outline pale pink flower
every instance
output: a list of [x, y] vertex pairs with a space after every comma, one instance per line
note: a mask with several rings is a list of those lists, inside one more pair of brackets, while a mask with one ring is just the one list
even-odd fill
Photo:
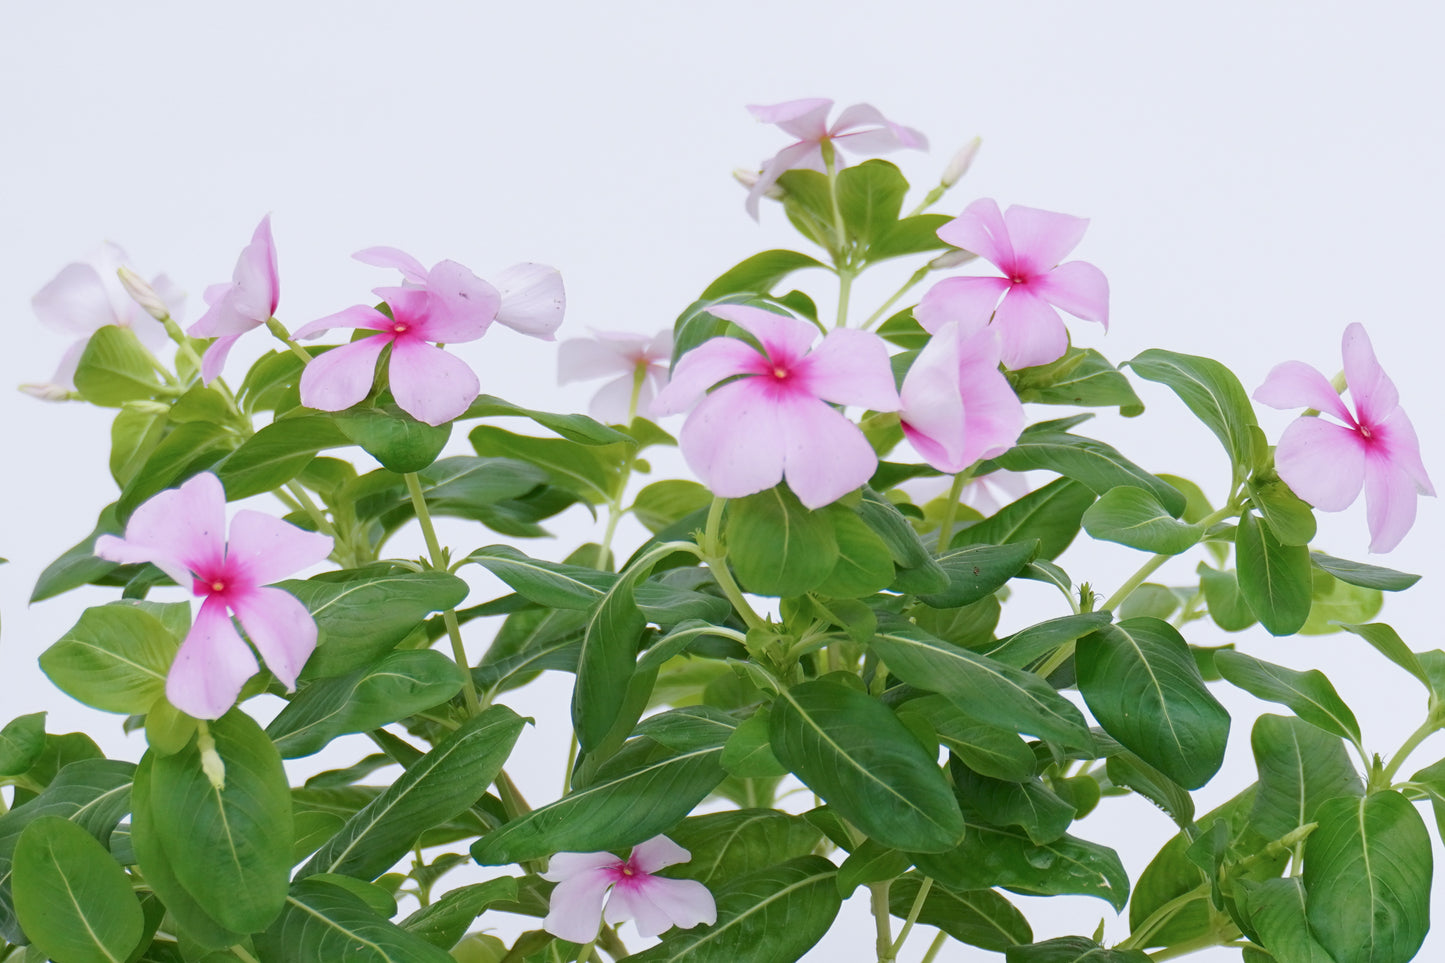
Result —
[[928, 149], [927, 138], [919, 131], [890, 122], [875, 108], [867, 104], [857, 104], [846, 108], [830, 127], [826, 121], [834, 101], [822, 98], [808, 98], [771, 105], [749, 105], [748, 109], [758, 121], [778, 126], [797, 140], [763, 163], [761, 175], [751, 186], [746, 203], [747, 212], [757, 220], [760, 198], [769, 191], [785, 171], [793, 169], [825, 170], [822, 144], [827, 140], [837, 150], [847, 150], [861, 154], [878, 154], [901, 148]]
[[903, 382], [899, 415], [904, 434], [927, 463], [939, 470], [955, 475], [982, 458], [993, 457], [1014, 446], [1024, 426], [1024, 412], [1019, 399], [998, 369], [1000, 348], [996, 332], [986, 327], [965, 337], [956, 322], [940, 327], [915, 359]]
[[1418, 437], [1399, 403], [1398, 391], [1378, 363], [1369, 339], [1361, 324], [1353, 323], [1345, 329], [1342, 342], [1344, 375], [1355, 411], [1346, 406], [1325, 376], [1304, 362], [1290, 361], [1275, 366], [1252, 397], [1274, 408], [1311, 407], [1342, 422], [1338, 425], [1321, 417], [1301, 417], [1285, 429], [1275, 449], [1275, 467], [1281, 479], [1302, 499], [1323, 511], [1340, 511], [1352, 504], [1364, 489], [1372, 552], [1383, 553], [1395, 548], [1415, 521], [1418, 494], [1436, 495], [1421, 459]]
[[336, 327], [372, 329], [378, 333], [326, 351], [309, 362], [302, 373], [299, 389], [303, 406], [331, 412], [347, 409], [363, 400], [372, 388], [376, 364], [384, 347], [392, 346], [387, 375], [396, 404], [418, 420], [436, 426], [462, 415], [481, 390], [477, 377], [467, 364], [430, 342], [465, 343], [480, 338], [488, 324], [478, 315], [439, 309], [436, 297], [426, 288], [394, 288], [387, 302], [393, 316], [361, 304], [304, 325], [294, 333], [297, 338], [309, 338]]
[[[769, 489], [784, 479], [805, 506], [817, 509], [866, 483], [877, 466], [876, 455], [860, 429], [830, 404], [859, 405], [878, 411], [896, 411], [899, 403], [884, 342], [875, 334], [854, 329], [834, 329], [814, 350], [810, 350], [818, 329], [806, 321], [739, 304], [710, 307], [708, 313], [740, 325], [761, 344], [761, 351], [742, 339], [716, 337], [687, 352], [676, 364], [670, 384], [656, 397], [651, 410], [655, 416], [680, 412], [696, 404], [681, 430], [680, 446], [687, 462], [714, 494], [729, 499]], [[704, 396], [709, 387], [734, 376], [740, 376]]]
[[590, 413], [596, 420], [610, 424], [627, 424], [633, 414], [647, 412], [656, 393], [666, 385], [673, 341], [671, 330], [665, 330], [653, 337], [629, 332], [594, 331], [594, 337], [566, 340], [558, 346], [558, 384], [615, 376], [592, 399]]
[[990, 261], [1003, 272], [1004, 277], [958, 277], [941, 280], [926, 293], [914, 311], [916, 320], [932, 333], [951, 321], [961, 323], [965, 335], [990, 322], [1000, 331], [1003, 364], [1013, 369], [1049, 363], [1063, 355], [1069, 346], [1068, 332], [1056, 308], [1082, 319], [1108, 325], [1108, 281], [1098, 267], [1083, 261], [1059, 263], [1080, 241], [1089, 223], [1086, 219], [1015, 205], [1002, 214], [994, 200], [984, 198], [969, 205], [959, 217], [940, 227], [939, 238]]
[[279, 302], [279, 282], [277, 260], [268, 214], [259, 222], [251, 241], [238, 256], [231, 283], [208, 286], [203, 295], [209, 309], [186, 331], [191, 337], [215, 339], [202, 358], [202, 378], [208, 384], [220, 375], [229, 352], [241, 335], [267, 322], [273, 317]]
[[709, 890], [701, 882], [666, 878], [654, 875], [660, 869], [690, 860], [690, 853], [661, 834], [635, 847], [626, 862], [610, 852], [554, 854], [541, 878], [559, 884], [553, 889], [543, 929], [555, 936], [583, 945], [597, 937], [603, 919], [614, 925], [628, 919], [635, 920], [639, 934], [650, 939], [675, 926], [685, 929], [716, 922], [716, 904]]
[[331, 552], [332, 540], [259, 512], [244, 510], [235, 513], [227, 540], [224, 489], [214, 473], [194, 476], [176, 489], [161, 492], [139, 506], [128, 521], [123, 539], [105, 534], [96, 540], [95, 555], [120, 563], [151, 562], [177, 582], [205, 599], [169, 670], [166, 685], [167, 700], [186, 713], [200, 719], [217, 719], [232, 707], [246, 681], [259, 670], [257, 660], [233, 626], [232, 612], [273, 675], [291, 691], [318, 638], [315, 621], [302, 603], [284, 590], [264, 586], [323, 560]]
[[[416, 258], [396, 248], [381, 246], [358, 251], [353, 258], [369, 265], [397, 269], [403, 276], [403, 288], [425, 289], [436, 298], [435, 313], [457, 323], [480, 324], [482, 333], [495, 321], [528, 335], [551, 341], [563, 318], [565, 297], [560, 273], [548, 266], [531, 263], [518, 264], [500, 273], [495, 286], [479, 278], [463, 265], [451, 260], [440, 261], [428, 271]], [[380, 287], [373, 291], [388, 302], [398, 287]]]
[[[126, 291], [118, 275], [120, 268], [129, 266], [125, 251], [108, 241], [99, 247], [87, 261], [68, 264], [31, 299], [32, 308], [42, 324], [76, 339], [67, 349], [49, 383], [24, 385], [21, 390], [47, 401], [65, 397], [74, 389], [73, 377], [80, 358], [93, 333], [103, 327], [113, 325], [131, 329], [142, 343], [153, 350], [166, 341], [165, 331]], [[184, 295], [163, 273], [151, 280], [151, 286], [162, 299], [172, 316], [180, 314], [184, 304]]]

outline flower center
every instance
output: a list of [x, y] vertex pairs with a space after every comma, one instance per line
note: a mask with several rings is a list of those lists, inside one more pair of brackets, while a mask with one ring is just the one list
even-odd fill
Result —
[[394, 333], [399, 335], [406, 333], [410, 326], [404, 322], [398, 321], [393, 324], [392, 329]]
[[772, 372], [773, 377], [780, 381], [785, 380], [789, 377], [790, 373], [786, 368], [780, 365], [774, 365]]
[[212, 592], [219, 593], [224, 591], [226, 587], [226, 583], [218, 577], [210, 582], [209, 587]]
[[1011, 284], [1018, 285], [1027, 283], [1027, 277], [1020, 274], [1015, 274], [1009, 277]]

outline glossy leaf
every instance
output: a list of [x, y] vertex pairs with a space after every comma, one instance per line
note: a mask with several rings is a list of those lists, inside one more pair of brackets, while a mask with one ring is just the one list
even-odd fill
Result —
[[257, 949], [264, 959], [289, 960], [345, 960], [357, 963], [455, 963], [448, 953], [380, 916], [357, 896], [340, 887], [320, 880], [304, 879], [295, 884], [286, 898], [284, 909], [267, 931], [257, 936]]
[[133, 330], [126, 326], [111, 324], [99, 328], [91, 335], [79, 358], [73, 378], [77, 391], [90, 403], [104, 407], [118, 407], [128, 401], [152, 397], [161, 388], [150, 353], [138, 340]]
[[1257, 421], [1249, 399], [1238, 379], [1228, 368], [1213, 359], [1176, 353], [1159, 349], [1149, 349], [1125, 363], [1144, 379], [1164, 384], [1176, 393], [1186, 405], [1216, 436], [1229, 454], [1237, 478], [1247, 472], [1254, 459], [1254, 441], [1250, 428], [1257, 427]]
[[1001, 639], [984, 653], [991, 658], [1018, 668], [1026, 667], [1061, 646], [1100, 629], [1111, 621], [1110, 613], [1103, 610], [1046, 620]]
[[1140, 488], [1121, 486], [1108, 490], [1083, 514], [1082, 525], [1093, 538], [1119, 543], [1146, 552], [1170, 555], [1180, 554], [1197, 544], [1204, 532], [1202, 525], [1186, 523], [1175, 518], [1150, 492]]
[[992, 460], [998, 466], [1012, 471], [1049, 470], [1081, 483], [1100, 496], [1120, 486], [1136, 487], [1146, 491], [1176, 519], [1183, 511], [1187, 501], [1181, 492], [1131, 462], [1111, 446], [1097, 440], [1060, 431], [1030, 429], [1025, 431], [1013, 448]]
[[695, 879], [714, 889], [736, 877], [812, 853], [822, 837], [821, 831], [803, 818], [771, 809], [743, 809], [688, 817], [669, 832], [668, 836], [690, 853], [689, 861], [669, 868], [668, 876]]
[[954, 702], [939, 694], [909, 700], [897, 708], [898, 717], [907, 722], [910, 716], [920, 717], [934, 730], [940, 742], [974, 772], [997, 779], [1019, 782], [1032, 778], [1037, 772], [1038, 762], [1028, 744], [1014, 731], [980, 723], [963, 713]]
[[616, 487], [624, 451], [631, 445], [602, 446], [588, 445], [562, 438], [540, 438], [518, 435], [490, 425], [482, 425], [472, 430], [468, 437], [476, 453], [483, 457], [503, 457], [517, 459], [536, 466], [547, 472], [553, 484], [574, 493], [593, 504], [605, 503]]
[[1383, 605], [1383, 595], [1379, 590], [1351, 585], [1318, 568], [1312, 568], [1312, 599], [1309, 617], [1299, 631], [1300, 635], [1322, 635], [1340, 631], [1343, 623], [1356, 624], [1366, 622], [1378, 615]]
[[181, 641], [158, 618], [134, 604], [116, 603], [88, 608], [77, 623], [39, 657], [40, 667], [60, 689], [83, 703], [105, 711], [140, 714], [145, 712], [165, 693], [165, 679]]
[[1312, 589], [1308, 548], [1282, 545], [1255, 516], [1247, 512], [1240, 519], [1236, 535], [1237, 577], [1242, 595], [1262, 625], [1274, 636], [1294, 634], [1304, 625], [1309, 615]]
[[582, 414], [563, 414], [541, 411], [520, 406], [491, 395], [484, 394], [478, 396], [459, 420], [477, 417], [506, 416], [525, 416], [568, 440], [587, 445], [632, 444], [628, 435]]
[[350, 444], [348, 437], [329, 416], [283, 418], [265, 426], [248, 438], [218, 466], [217, 473], [223, 484], [228, 500], [232, 501], [267, 492], [289, 481], [305, 469], [319, 451]]
[[1124, 417], [1132, 417], [1143, 412], [1144, 406], [1125, 376], [1096, 350], [1071, 346], [1064, 357], [1068, 360], [1067, 369], [1045, 377], [1028, 377], [1034, 371], [1042, 372], [1040, 368], [1031, 368], [1016, 372], [1016, 389], [1021, 401], [1029, 403], [1099, 407], [1117, 406]]
[[498, 877], [485, 882], [467, 885], [449, 891], [433, 902], [415, 911], [400, 923], [401, 928], [442, 949], [450, 949], [460, 940], [475, 919], [490, 906], [498, 902], [516, 900], [519, 881], [513, 877]]
[[1060, 478], [1002, 508], [996, 513], [983, 521], [958, 531], [952, 539], [953, 547], [977, 544], [998, 545], [1009, 543], [1028, 543], [1035, 540], [1039, 542], [1038, 557], [1051, 560], [1065, 550], [1079, 532], [1083, 513], [1096, 499], [1090, 488], [1070, 479]]
[[729, 502], [726, 529], [730, 563], [744, 589], [755, 594], [785, 597], [800, 595], [819, 587], [833, 570], [840, 558], [832, 520], [826, 513], [807, 510], [786, 486], [777, 486], [769, 490]]
[[1106, 773], [1110, 782], [1116, 786], [1128, 788], [1147, 799], [1172, 819], [1182, 829], [1186, 829], [1192, 824], [1195, 811], [1194, 803], [1187, 790], [1169, 777], [1128, 751], [1109, 756], [1106, 765]]
[[915, 594], [944, 591], [947, 577], [906, 517], [887, 498], [870, 488], [864, 487], [862, 498], [856, 509], [859, 516], [884, 542], [896, 567], [896, 584], [900, 590]]
[[1419, 581], [1420, 576], [1368, 564], [1339, 559], [1321, 552], [1310, 552], [1310, 562], [1341, 580], [1357, 586], [1385, 591], [1402, 591], [1409, 588]]
[[329, 420], [352, 442], [374, 457], [385, 468], [398, 474], [419, 471], [434, 463], [450, 436], [451, 424], [434, 426], [418, 421], [395, 405], [389, 404], [379, 407], [356, 407], [329, 415]]
[[749, 257], [724, 273], [711, 283], [702, 293], [700, 297], [705, 300], [714, 300], [729, 294], [742, 293], [767, 294], [786, 277], [796, 271], [808, 268], [824, 268], [823, 264], [809, 255], [787, 250], [767, 250]]
[[1037, 778], [1017, 782], [995, 779], [975, 773], [955, 759], [950, 767], [956, 793], [967, 820], [971, 823], [977, 821], [1000, 827], [1017, 827], [1023, 829], [1033, 843], [1040, 844], [1050, 842], [1062, 836], [1074, 820], [1076, 809], [1049, 789]]
[[948, 216], [939, 214], [921, 214], [903, 218], [877, 232], [870, 242], [866, 255], [870, 263], [899, 256], [945, 250], [950, 246], [938, 236], [937, 229], [952, 219]]
[[1312, 821], [1320, 804], [1332, 798], [1361, 795], [1363, 786], [1344, 744], [1338, 736], [1331, 735], [1299, 719], [1265, 714], [1257, 719], [1251, 734], [1251, 743], [1259, 776], [1259, 783], [1250, 817], [1250, 825], [1266, 838], [1277, 839]]
[[908, 870], [912, 864], [912, 859], [908, 854], [886, 847], [872, 839], [865, 839], [854, 848], [838, 869], [837, 884], [840, 895], [847, 899], [858, 887], [885, 880], [891, 880]]
[[1303, 720], [1323, 730], [1359, 744], [1360, 730], [1354, 715], [1322, 672], [1312, 669], [1301, 672], [1260, 660], [1241, 652], [1226, 650], [1215, 653], [1215, 665], [1226, 680], [1260, 698], [1285, 705]]
[[1237, 884], [1251, 926], [1256, 930], [1260, 940], [1276, 963], [1335, 963], [1334, 959], [1314, 938], [1307, 921], [1305, 892], [1299, 876], [1253, 883], [1245, 882]]
[[[925, 897], [917, 919], [918, 924], [937, 927], [959, 942], [997, 952], [1004, 952], [1009, 946], [1031, 942], [1033, 933], [1024, 915], [1002, 895], [991, 889], [955, 891], [935, 881]], [[923, 883], [917, 874], [910, 873], [894, 880], [889, 889], [890, 913], [907, 920]]]
[[1230, 632], [1240, 631], [1254, 624], [1257, 620], [1251, 607], [1245, 600], [1234, 569], [1216, 570], [1201, 562], [1197, 570], [1210, 617], [1220, 629]]
[[883, 236], [897, 223], [908, 185], [897, 166], [885, 160], [871, 159], [860, 164], [849, 166], [838, 172], [837, 181], [838, 204], [850, 239], [866, 252], [874, 240]]
[[961, 548], [952, 548], [935, 558], [948, 580], [948, 587], [940, 591], [920, 595], [921, 601], [936, 608], [952, 608], [969, 604], [993, 593], [1019, 572], [1032, 558], [1037, 550], [1037, 543], [1021, 542], [996, 546], [974, 545]]
[[16, 776], [27, 771], [43, 751], [45, 746], [45, 721], [46, 713], [42, 711], [17, 717], [6, 724], [0, 731], [0, 779]]
[[1274, 537], [1283, 545], [1292, 546], [1308, 545], [1316, 534], [1317, 526], [1310, 506], [1293, 493], [1285, 483], [1276, 478], [1263, 482], [1250, 482], [1251, 501]]
[[1068, 835], [1042, 845], [1033, 844], [1022, 830], [971, 825], [962, 845], [947, 853], [918, 854], [915, 861], [919, 873], [933, 877], [954, 890], [975, 890], [999, 886], [1021, 893], [1040, 895], [1076, 894], [1099, 897], [1121, 911], [1128, 899], [1130, 881], [1113, 849]]
[[531, 558], [508, 545], [492, 545], [473, 551], [467, 559], [482, 565], [524, 597], [540, 605], [554, 608], [591, 609], [601, 601], [607, 589], [617, 581], [617, 576], [594, 568], [548, 562]]
[[1417, 656], [1400, 637], [1393, 627], [1385, 623], [1357, 624], [1341, 624], [1339, 627], [1362, 638], [1388, 659], [1415, 677], [1429, 690], [1434, 691], [1434, 685], [1430, 676]]
[[1094, 940], [1076, 936], [1066, 936], [1024, 946], [1012, 946], [1005, 951], [1005, 963], [1147, 963], [1152, 958], [1138, 949], [1110, 949], [1102, 946]]
[[845, 507], [833, 505], [824, 510], [832, 526], [838, 554], [836, 563], [825, 579], [816, 588], [817, 594], [836, 599], [850, 599], [870, 596], [889, 586], [894, 581], [894, 569], [887, 544], [857, 515]]

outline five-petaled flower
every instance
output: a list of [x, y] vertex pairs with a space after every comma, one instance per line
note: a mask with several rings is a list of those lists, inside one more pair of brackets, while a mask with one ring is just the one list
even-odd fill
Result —
[[1339, 425], [1319, 417], [1301, 417], [1286, 428], [1275, 448], [1276, 472], [1296, 495], [1323, 511], [1340, 511], [1352, 504], [1364, 488], [1371, 552], [1384, 553], [1396, 547], [1415, 521], [1418, 494], [1436, 495], [1420, 456], [1419, 442], [1410, 420], [1399, 406], [1398, 391], [1378, 363], [1369, 338], [1360, 323], [1348, 325], [1342, 339], [1344, 376], [1354, 407], [1352, 412], [1322, 373], [1300, 361], [1289, 361], [1275, 366], [1252, 397], [1274, 408], [1310, 407], [1340, 420]]
[[1004, 273], [1003, 277], [954, 277], [938, 282], [924, 296], [913, 313], [927, 331], [936, 332], [949, 322], [960, 322], [966, 334], [991, 321], [998, 328], [1002, 344], [1001, 363], [1013, 369], [1050, 363], [1066, 353], [1069, 335], [1056, 307], [1082, 319], [1108, 325], [1108, 282], [1098, 267], [1083, 261], [1059, 263], [1080, 241], [1089, 223], [1086, 219], [1015, 205], [1002, 214], [995, 200], [981, 199], [969, 205], [960, 216], [937, 229], [939, 238], [990, 261]]
[[925, 461], [938, 470], [955, 475], [978, 460], [1002, 453], [1016, 442], [1024, 426], [1024, 412], [1016, 394], [998, 368], [1000, 351], [997, 333], [989, 326], [965, 336], [956, 322], [945, 325], [935, 333], [911, 365], [900, 392], [901, 404], [899, 415], [903, 432]]
[[542, 878], [558, 884], [551, 894], [548, 913], [542, 926], [553, 935], [583, 945], [597, 937], [603, 918], [610, 924], [635, 919], [639, 934], [650, 939], [675, 926], [685, 929], [716, 922], [716, 907], [712, 894], [698, 881], [672, 879], [654, 875], [659, 869], [690, 860], [690, 853], [665, 836], [657, 836], [636, 846], [626, 861], [609, 852], [584, 853], [559, 853], [553, 856]]
[[275, 313], [279, 300], [279, 284], [277, 260], [268, 213], [259, 223], [250, 242], [239, 255], [230, 283], [209, 286], [203, 295], [209, 309], [186, 331], [192, 337], [216, 339], [207, 350], [202, 360], [202, 377], [207, 384], [220, 375], [229, 352], [241, 335], [269, 321]]
[[[121, 248], [107, 241], [85, 262], [75, 262], [66, 266], [32, 298], [31, 303], [37, 318], [46, 326], [65, 333], [77, 339], [66, 349], [49, 383], [21, 385], [21, 389], [34, 396], [49, 400], [66, 397], [74, 387], [73, 378], [81, 356], [92, 334], [103, 327], [113, 325], [131, 329], [142, 343], [153, 349], [166, 341], [164, 329], [149, 316], [126, 291], [117, 274], [120, 268], [128, 266], [127, 256]], [[171, 315], [179, 314], [185, 297], [165, 275], [157, 275], [150, 284], [161, 297]]]
[[774, 124], [798, 140], [764, 162], [760, 177], [751, 186], [746, 202], [747, 212], [757, 220], [760, 198], [769, 191], [785, 171], [793, 169], [823, 170], [825, 166], [822, 144], [827, 141], [835, 148], [866, 154], [878, 154], [901, 148], [928, 149], [927, 138], [918, 131], [889, 121], [875, 108], [867, 104], [856, 104], [845, 109], [831, 127], [826, 122], [834, 101], [823, 98], [808, 98], [771, 105], [749, 105], [748, 109], [759, 122]]
[[129, 520], [123, 538], [106, 535], [96, 539], [95, 555], [120, 563], [151, 562], [177, 582], [205, 599], [167, 675], [166, 696], [173, 705], [197, 719], [217, 719], [232, 707], [246, 681], [258, 670], [258, 662], [233, 625], [232, 612], [274, 676], [290, 690], [317, 641], [317, 627], [304, 605], [286, 590], [264, 586], [326, 558], [333, 540], [256, 511], [237, 511], [226, 536], [225, 496], [221, 481], [212, 473], [194, 476], [176, 489], [161, 492], [138, 507]]
[[[757, 339], [762, 351], [739, 338], [716, 337], [687, 352], [675, 366], [670, 384], [656, 398], [651, 409], [655, 416], [680, 412], [697, 404], [682, 427], [679, 445], [688, 464], [718, 497], [741, 497], [771, 488], [784, 478], [803, 504], [816, 510], [864, 484], [878, 465], [875, 453], [860, 429], [830, 404], [859, 405], [878, 411], [897, 411], [899, 403], [885, 344], [876, 334], [855, 329], [834, 329], [810, 352], [818, 328], [803, 320], [740, 304], [709, 307], [708, 313], [737, 324]], [[740, 375], [705, 396], [708, 387]]]
[[665, 330], [652, 337], [630, 332], [594, 331], [594, 337], [566, 340], [558, 346], [558, 384], [615, 376], [593, 398], [589, 410], [594, 418], [607, 424], [627, 424], [635, 414], [648, 412], [654, 396], [667, 384], [669, 361], [673, 344], [671, 331]]
[[387, 301], [391, 316], [367, 305], [357, 305], [304, 325], [294, 333], [297, 338], [313, 337], [335, 327], [365, 328], [378, 332], [318, 355], [305, 366], [298, 389], [304, 406], [325, 411], [342, 411], [364, 399], [372, 388], [377, 360], [385, 347], [391, 347], [387, 378], [397, 404], [418, 420], [438, 426], [461, 415], [481, 391], [478, 378], [466, 363], [431, 343], [469, 342], [481, 337], [495, 312], [496, 296], [493, 288], [490, 315], [486, 307], [474, 314], [441, 309], [430, 290], [418, 288], [393, 288]]

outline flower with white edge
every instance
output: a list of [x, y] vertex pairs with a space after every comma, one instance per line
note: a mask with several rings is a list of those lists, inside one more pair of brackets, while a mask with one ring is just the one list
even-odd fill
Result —
[[591, 338], [570, 339], [561, 343], [558, 352], [558, 383], [562, 384], [612, 377], [593, 397], [589, 410], [594, 419], [609, 424], [628, 424], [636, 414], [647, 412], [655, 395], [666, 386], [673, 342], [671, 330], [665, 330], [652, 337], [630, 332], [594, 331]]
[[544, 929], [553, 935], [583, 945], [596, 938], [603, 920], [613, 925], [629, 919], [634, 920], [640, 936], [652, 938], [675, 926], [685, 929], [716, 922], [716, 904], [710, 891], [700, 881], [665, 878], [654, 874], [663, 868], [690, 860], [690, 853], [665, 836], [659, 835], [636, 846], [625, 861], [610, 852], [580, 853], [558, 853], [551, 858], [542, 879], [557, 883], [550, 897], [548, 913], [543, 922]]

